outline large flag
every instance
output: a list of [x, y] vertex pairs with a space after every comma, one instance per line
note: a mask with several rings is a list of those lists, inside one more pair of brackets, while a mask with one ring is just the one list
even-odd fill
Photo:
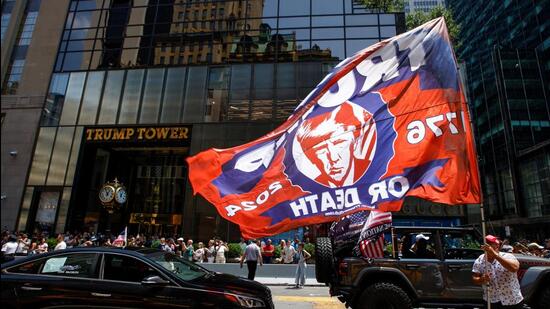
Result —
[[467, 107], [460, 83], [457, 67], [443, 18], [431, 21], [413, 30], [378, 43], [363, 50], [339, 63], [299, 105], [289, 119], [276, 129], [263, 137], [243, 145], [227, 149], [210, 149], [188, 158], [190, 180], [195, 193], [199, 193], [215, 206], [223, 217], [239, 225], [244, 237], [258, 237], [275, 234], [301, 226], [337, 220], [341, 216], [364, 210], [399, 211], [405, 196], [414, 196], [440, 203], [453, 204], [480, 203], [480, 190], [474, 146]]

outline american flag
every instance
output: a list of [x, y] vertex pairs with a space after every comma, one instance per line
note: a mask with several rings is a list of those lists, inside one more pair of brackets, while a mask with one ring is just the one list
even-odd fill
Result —
[[361, 231], [369, 215], [369, 211], [360, 211], [346, 216], [340, 220], [332, 224], [330, 230], [330, 235], [336, 245], [340, 245], [344, 243], [353, 242], [355, 243], [359, 237]]
[[113, 246], [120, 247], [124, 247], [127, 243], [127, 227], [125, 227], [125, 228], [118, 236], [113, 242]]
[[391, 227], [392, 219], [391, 212], [371, 211], [362, 229], [357, 248], [362, 256], [369, 258], [382, 258], [384, 255], [384, 237], [383, 232]]

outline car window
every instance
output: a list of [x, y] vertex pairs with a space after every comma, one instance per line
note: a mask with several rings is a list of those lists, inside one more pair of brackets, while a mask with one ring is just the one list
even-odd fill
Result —
[[193, 280], [206, 275], [209, 273], [207, 270], [199, 266], [192, 262], [180, 258], [174, 254], [167, 252], [160, 252], [152, 254], [147, 257], [156, 263], [156, 264], [161, 266], [165, 269], [171, 272], [181, 279], [188, 281]]
[[88, 278], [98, 278], [96, 267], [99, 255], [95, 253], [72, 253], [74, 254], [59, 255], [46, 259], [42, 268], [40, 274], [54, 275], [75, 277]]
[[23, 264], [16, 266], [12, 267], [7, 271], [13, 273], [32, 274], [38, 274], [40, 268], [44, 262], [44, 260], [40, 259], [42, 260], [37, 260]]
[[399, 231], [397, 234], [399, 245], [399, 257], [404, 258], [427, 259], [437, 259], [436, 240], [435, 233], [430, 232], [426, 231], [418, 232], [420, 231]]
[[475, 235], [473, 231], [446, 231], [441, 234], [443, 250], [445, 259], [475, 259], [480, 256], [483, 252], [480, 248], [481, 244], [479, 240]]
[[139, 283], [145, 278], [149, 276], [161, 276], [155, 269], [143, 262], [133, 257], [121, 255], [109, 254], [105, 254], [103, 278], [107, 280], [112, 280]]

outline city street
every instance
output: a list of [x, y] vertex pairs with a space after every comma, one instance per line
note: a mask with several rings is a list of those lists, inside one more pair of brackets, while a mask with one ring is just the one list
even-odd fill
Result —
[[296, 289], [291, 286], [268, 286], [271, 290], [274, 303], [276, 308], [310, 309], [342, 309], [346, 307], [336, 298], [329, 297], [328, 287], [324, 286], [309, 287], [307, 286], [302, 289]]

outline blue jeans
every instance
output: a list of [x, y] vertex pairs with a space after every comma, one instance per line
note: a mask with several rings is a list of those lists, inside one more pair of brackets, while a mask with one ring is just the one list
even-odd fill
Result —
[[301, 285], [301, 286], [305, 285], [306, 277], [306, 271], [307, 265], [304, 263], [299, 263], [297, 265], [295, 277], [295, 284], [297, 285]]

